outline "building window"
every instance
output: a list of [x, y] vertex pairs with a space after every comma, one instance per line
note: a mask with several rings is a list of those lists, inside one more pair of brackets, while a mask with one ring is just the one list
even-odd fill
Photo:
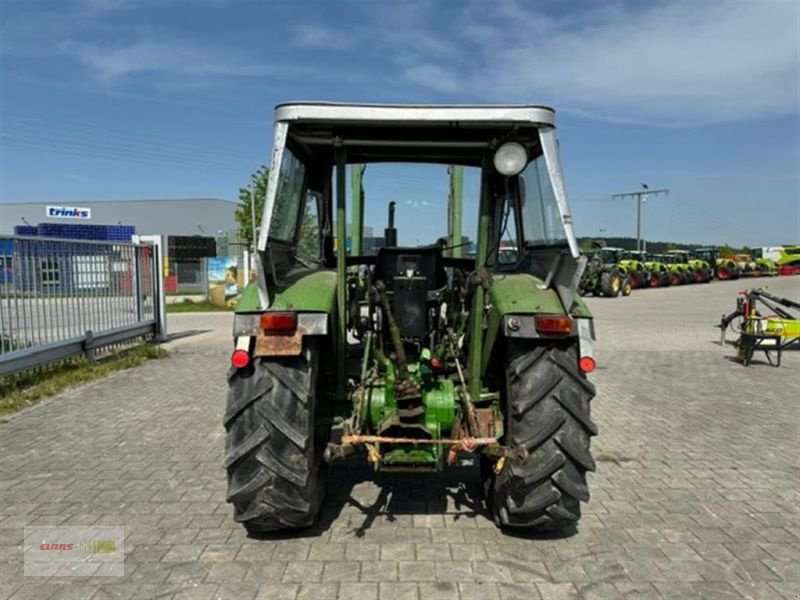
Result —
[[41, 261], [41, 268], [40, 272], [41, 276], [41, 282], [43, 286], [56, 286], [60, 285], [60, 273], [58, 261], [54, 258], [47, 258]]

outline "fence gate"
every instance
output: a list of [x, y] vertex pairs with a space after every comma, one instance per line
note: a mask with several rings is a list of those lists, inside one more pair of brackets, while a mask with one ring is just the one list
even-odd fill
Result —
[[166, 334], [160, 244], [156, 240], [127, 243], [14, 236], [0, 236], [0, 377], [83, 353], [91, 357], [97, 349], [139, 338], [164, 339]]

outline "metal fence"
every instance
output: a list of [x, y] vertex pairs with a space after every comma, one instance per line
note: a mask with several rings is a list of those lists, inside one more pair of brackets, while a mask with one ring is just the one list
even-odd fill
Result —
[[164, 337], [163, 296], [158, 245], [11, 236], [0, 236], [0, 375], [5, 375], [84, 353], [92, 357], [97, 349], [140, 337]]

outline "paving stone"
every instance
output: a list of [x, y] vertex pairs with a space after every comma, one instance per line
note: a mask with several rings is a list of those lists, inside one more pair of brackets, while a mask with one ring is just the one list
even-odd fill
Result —
[[330, 561], [324, 563], [322, 578], [322, 582], [358, 582], [360, 573], [360, 563], [356, 561]]
[[390, 582], [398, 580], [398, 563], [394, 561], [364, 561], [361, 563], [360, 578], [362, 582]]
[[420, 600], [435, 599], [447, 600], [460, 598], [458, 585], [450, 582], [423, 582], [418, 584], [419, 596]]
[[434, 562], [399, 561], [398, 564], [398, 579], [402, 582], [414, 582], [437, 581], [438, 570]]
[[338, 600], [378, 600], [378, 583], [350, 583], [342, 583], [339, 588], [338, 595]]
[[495, 583], [463, 583], [458, 583], [459, 597], [462, 600], [500, 600], [499, 591]]
[[338, 583], [306, 583], [301, 585], [297, 595], [297, 600], [315, 600], [334, 599], [338, 597], [340, 587]]
[[281, 579], [285, 582], [290, 583], [296, 582], [300, 583], [307, 582], [316, 582], [321, 581], [322, 572], [325, 563], [321, 562], [306, 561], [288, 562]]
[[[379, 584], [379, 600], [418, 600], [419, 597], [416, 583], [383, 582]], [[424, 596], [421, 600], [428, 600]]]
[[300, 585], [284, 583], [280, 584], [274, 583], [265, 583], [260, 586], [257, 596], [257, 600], [296, 600]]
[[497, 585], [501, 600], [541, 600], [541, 596], [538, 587], [534, 583], [528, 584], [515, 583], [511, 584], [506, 583]]

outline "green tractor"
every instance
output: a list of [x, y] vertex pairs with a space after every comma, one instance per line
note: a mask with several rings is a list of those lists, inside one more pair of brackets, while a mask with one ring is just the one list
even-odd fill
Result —
[[713, 247], [699, 248], [693, 250], [693, 254], [699, 259], [703, 260], [713, 267], [714, 277], [719, 280], [725, 280], [738, 279], [741, 274], [740, 268], [735, 261], [728, 257], [722, 257], [718, 249]]
[[629, 251], [620, 249], [618, 264], [628, 272], [633, 289], [651, 287], [652, 274], [650, 268], [646, 265], [645, 253], [637, 251]]
[[657, 255], [643, 251], [630, 251], [631, 256], [635, 257], [639, 260], [643, 262], [648, 273], [649, 277], [649, 287], [666, 287], [671, 285], [672, 277], [671, 271], [667, 265], [657, 258]]
[[631, 279], [626, 268], [619, 265], [616, 252], [612, 249], [601, 247], [585, 251], [588, 261], [579, 284], [579, 293], [584, 296], [589, 295], [609, 297], [629, 296], [633, 288]]
[[[402, 106], [303, 103], [278, 105], [269, 182], [256, 250], [256, 280], [244, 290], [236, 309], [227, 406], [225, 411], [227, 500], [233, 504], [234, 518], [252, 533], [312, 526], [324, 499], [326, 464], [359, 455], [381, 472], [436, 472], [471, 459], [480, 471], [488, 511], [501, 528], [561, 529], [574, 526], [589, 495], [587, 472], [595, 470], [589, 439], [598, 432], [589, 412], [595, 390], [586, 375], [594, 369], [592, 316], [576, 291], [586, 260], [580, 255], [565, 194], [552, 109], [533, 106]], [[450, 177], [450, 197], [437, 213], [435, 194], [390, 203], [383, 238], [365, 237], [365, 207], [373, 228], [388, 210], [379, 197], [404, 193], [399, 177], [419, 182], [418, 168], [433, 188], [437, 177]], [[466, 254], [469, 238], [462, 236], [462, 215], [474, 214], [475, 253]], [[370, 173], [392, 173], [379, 179], [368, 195], [380, 210], [371, 212], [364, 199]], [[475, 210], [462, 210], [463, 190], [474, 181]], [[446, 232], [429, 231], [446, 222]], [[354, 172], [348, 187], [348, 165]]]
[[653, 256], [667, 267], [670, 279], [670, 285], [675, 286], [689, 283], [692, 279], [689, 272], [689, 268], [688, 264], [683, 263], [681, 257], [670, 254], [655, 254]]
[[709, 263], [703, 259], [698, 257], [692, 252], [684, 250], [671, 250], [666, 253], [678, 259], [683, 267], [689, 278], [689, 282], [698, 283], [707, 283], [711, 281], [712, 273]]

